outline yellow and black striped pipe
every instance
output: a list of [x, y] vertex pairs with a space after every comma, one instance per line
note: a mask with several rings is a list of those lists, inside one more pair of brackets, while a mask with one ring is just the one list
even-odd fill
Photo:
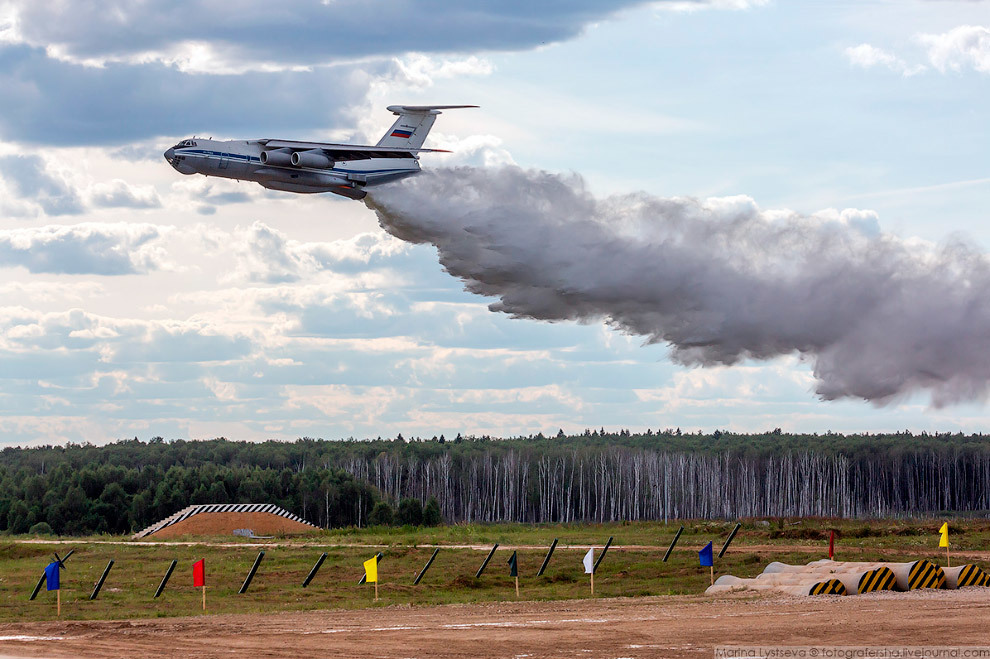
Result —
[[839, 579], [831, 579], [814, 583], [809, 589], [808, 595], [847, 595], [847, 590], [844, 584]]
[[910, 565], [908, 577], [907, 589], [910, 590], [926, 588], [943, 588], [945, 581], [945, 574], [941, 568], [927, 559], [922, 559]]
[[945, 587], [951, 589], [972, 586], [982, 586], [987, 585], [987, 573], [978, 566], [974, 564], [965, 564], [960, 566], [948, 567], [943, 570], [946, 576]]
[[875, 569], [866, 571], [859, 580], [858, 589], [858, 594], [882, 590], [893, 590], [896, 586], [896, 576], [890, 568], [881, 566]]

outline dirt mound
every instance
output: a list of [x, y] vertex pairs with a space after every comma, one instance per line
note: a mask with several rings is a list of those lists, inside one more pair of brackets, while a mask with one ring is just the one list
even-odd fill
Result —
[[249, 529], [257, 535], [268, 536], [277, 536], [310, 533], [319, 529], [311, 525], [266, 512], [201, 512], [163, 528], [147, 536], [155, 539], [180, 537], [186, 535], [231, 535], [235, 529]]

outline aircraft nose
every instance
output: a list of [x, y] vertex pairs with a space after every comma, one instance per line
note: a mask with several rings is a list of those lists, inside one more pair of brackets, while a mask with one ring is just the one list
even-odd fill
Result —
[[165, 159], [170, 162], [173, 160], [174, 156], [174, 148], [170, 148], [163, 154]]

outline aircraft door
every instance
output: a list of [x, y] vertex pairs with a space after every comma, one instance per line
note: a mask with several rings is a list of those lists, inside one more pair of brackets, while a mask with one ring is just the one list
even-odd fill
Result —
[[225, 152], [220, 152], [220, 158], [218, 162], [218, 169], [223, 170], [227, 169], [229, 164], [229, 153]]

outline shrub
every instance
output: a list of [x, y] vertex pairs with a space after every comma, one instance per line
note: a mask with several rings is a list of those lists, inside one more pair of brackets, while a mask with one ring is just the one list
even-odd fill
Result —
[[425, 526], [438, 526], [442, 524], [443, 520], [438, 501], [435, 497], [430, 497], [427, 502], [423, 510], [422, 523]]
[[53, 531], [50, 525], [46, 522], [38, 522], [30, 527], [27, 533], [34, 535], [52, 535]]
[[395, 518], [395, 522], [400, 525], [420, 526], [423, 522], [423, 509], [422, 504], [418, 499], [412, 498], [403, 498], [400, 503]]
[[380, 501], [375, 504], [370, 513], [368, 520], [370, 525], [375, 526], [387, 526], [393, 524], [395, 514], [392, 507], [386, 501]]

